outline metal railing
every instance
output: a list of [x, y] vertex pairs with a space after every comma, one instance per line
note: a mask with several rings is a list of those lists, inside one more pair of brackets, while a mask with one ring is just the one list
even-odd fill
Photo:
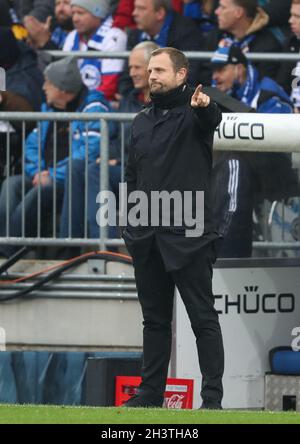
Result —
[[[56, 58], [68, 57], [70, 56], [78, 58], [101, 58], [122, 59], [126, 59], [129, 57], [130, 51], [115, 52], [101, 51], [72, 51], [50, 50], [40, 51], [49, 55]], [[254, 52], [245, 54], [248, 59], [254, 61], [269, 61], [278, 62], [299, 61], [299, 54], [287, 53], [256, 53]], [[195, 60], [201, 60], [206, 61], [211, 59], [214, 53], [213, 51], [184, 51], [184, 53], [188, 59]]]
[[[99, 164], [99, 191], [108, 189], [109, 134], [108, 125], [108, 121], [117, 121], [121, 123], [121, 133], [123, 134], [123, 122], [133, 120], [135, 114], [111, 113], [65, 113], [61, 112], [49, 113], [36, 112], [30, 113], [0, 113], [0, 121], [22, 121], [22, 219], [22, 233], [20, 237], [9, 237], [9, 230], [10, 202], [9, 189], [7, 186], [6, 205], [6, 235], [0, 238], [0, 244], [25, 245], [37, 246], [40, 245], [64, 245], [81, 246], [83, 245], [100, 246], [101, 249], [105, 249], [105, 245], [122, 245], [124, 240], [119, 240], [107, 239], [107, 227], [99, 227], [99, 239], [91, 239], [87, 237], [87, 206], [88, 183], [87, 179], [88, 153], [87, 139], [86, 137], [85, 191], [84, 226], [84, 238], [73, 239], [70, 234], [72, 223], [71, 217], [72, 193], [71, 180], [69, 180], [69, 237], [66, 239], [59, 239], [56, 232], [57, 222], [57, 208], [56, 195], [57, 187], [55, 177], [56, 177], [57, 141], [55, 128], [57, 123], [63, 121], [69, 122], [69, 134], [71, 134], [70, 127], [71, 122], [78, 121], [90, 122], [99, 120], [101, 128], [101, 136], [100, 140], [101, 150], [101, 161]], [[38, 171], [41, 171], [41, 162], [42, 154], [40, 121], [50, 121], [54, 122], [53, 153], [53, 178], [53, 204], [52, 237], [41, 237], [41, 230], [43, 222], [41, 219], [41, 186], [39, 182], [38, 186], [37, 208], [37, 237], [25, 237], [25, 207], [24, 203], [25, 191], [25, 128], [26, 122], [37, 121], [38, 141]], [[7, 133], [6, 154], [7, 163], [6, 168], [7, 179], [10, 177], [10, 133], [8, 129]], [[121, 178], [124, 179], [124, 137], [122, 137], [121, 154], [122, 173]], [[69, 163], [69, 179], [71, 178], [72, 172], [72, 160]], [[69, 159], [72, 159], [71, 142], [69, 139]]]
[[[57, 235], [57, 227], [58, 217], [56, 201], [56, 182], [54, 179], [53, 192], [52, 236], [47, 237], [40, 236], [44, 222], [41, 218], [41, 187], [39, 183], [37, 219], [37, 236], [28, 238], [25, 234], [25, 209], [24, 205], [25, 187], [25, 138], [26, 122], [33, 121], [38, 121], [38, 145], [39, 170], [41, 170], [41, 161], [42, 155], [40, 122], [45, 121], [54, 121], [54, 127], [58, 121], [72, 122], [77, 120], [86, 122], [99, 121], [101, 126], [101, 161], [99, 165], [100, 180], [99, 190], [108, 190], [109, 168], [109, 136], [108, 121], [118, 122], [121, 126], [121, 133], [124, 134], [124, 123], [133, 120], [135, 114], [121, 113], [66, 113], [62, 112], [38, 113], [7, 113], [0, 112], [0, 121], [22, 121], [22, 166], [21, 170], [22, 178], [22, 232], [20, 237], [10, 237], [9, 232], [10, 196], [6, 195], [6, 226], [5, 235], [0, 238], [0, 244], [14, 245], [89, 246], [96, 246], [103, 250], [107, 246], [118, 246], [124, 243], [122, 239], [108, 239], [107, 234], [107, 227], [99, 227], [99, 238], [93, 239], [88, 237], [87, 218], [87, 211], [88, 179], [87, 175], [88, 157], [88, 149], [86, 145], [85, 182], [84, 236], [80, 238], [72, 238], [70, 228], [72, 226], [71, 213], [72, 189], [70, 179], [69, 183], [69, 237], [60, 239]], [[226, 130], [220, 130], [216, 132], [214, 148], [218, 150], [272, 151], [272, 145], [276, 147], [275, 151], [294, 152], [300, 152], [300, 115], [231, 114], [224, 113], [221, 127], [227, 124], [235, 128], [252, 128], [253, 124], [263, 126], [264, 139], [252, 140], [243, 133], [241, 138], [237, 137], [234, 139], [230, 136], [230, 144], [226, 138]], [[279, 248], [300, 249], [300, 242], [255, 242], [254, 247], [275, 249]], [[7, 177], [10, 177], [10, 134], [7, 130], [6, 156], [7, 160], [6, 170]], [[55, 166], [57, 155], [57, 140], [54, 136], [53, 141], [54, 177], [55, 179]], [[124, 177], [124, 135], [121, 144], [122, 173], [121, 182]], [[284, 147], [278, 143], [278, 138], [283, 141], [283, 127], [284, 129]], [[69, 141], [69, 156], [72, 160], [71, 140]], [[72, 173], [72, 162], [70, 162], [69, 177]]]

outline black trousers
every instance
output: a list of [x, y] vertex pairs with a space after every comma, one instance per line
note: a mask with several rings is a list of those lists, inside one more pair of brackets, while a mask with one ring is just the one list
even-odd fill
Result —
[[214, 253], [212, 245], [208, 244], [200, 250], [189, 265], [176, 271], [166, 272], [162, 258], [157, 245], [153, 242], [150, 254], [142, 260], [133, 256], [134, 263], [136, 283], [144, 320], [143, 341], [143, 351], [142, 382], [139, 388], [140, 392], [163, 394], [165, 388], [169, 362], [171, 353], [171, 344], [172, 338], [171, 325], [173, 309], [174, 290], [176, 284], [186, 308], [196, 340], [200, 369], [203, 377], [202, 382], [201, 395], [204, 402], [221, 404], [223, 394], [222, 381], [224, 366], [224, 354], [222, 336], [217, 313], [214, 307], [214, 298], [212, 292], [212, 265], [214, 258]]

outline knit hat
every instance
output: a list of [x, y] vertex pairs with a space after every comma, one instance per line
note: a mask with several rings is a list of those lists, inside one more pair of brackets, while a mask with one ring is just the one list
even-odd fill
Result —
[[108, 0], [71, 0], [71, 6], [77, 6], [82, 8], [90, 12], [93, 16], [101, 18], [105, 18], [109, 15], [110, 11], [110, 7], [109, 2]]
[[80, 72], [77, 63], [77, 59], [73, 57], [68, 57], [62, 59], [58, 61], [53, 62], [47, 66], [44, 72], [45, 77], [59, 89], [62, 91], [64, 91], [76, 94], [81, 90], [83, 84]]
[[233, 64], [235, 65], [240, 63], [246, 66], [248, 65], [248, 61], [246, 57], [241, 50], [238, 45], [234, 44], [230, 45], [232, 46], [219, 46], [217, 50], [215, 52], [211, 60], [211, 63], [215, 65], [220, 65]]
[[16, 63], [20, 54], [20, 49], [17, 41], [13, 33], [10, 28], [6, 27], [0, 27], [0, 67], [8, 69]]

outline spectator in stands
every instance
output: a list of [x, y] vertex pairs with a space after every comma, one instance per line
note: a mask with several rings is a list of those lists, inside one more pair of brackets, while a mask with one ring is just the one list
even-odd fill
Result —
[[[208, 34], [206, 42], [206, 50], [212, 51], [216, 50], [222, 40], [237, 43], [244, 53], [249, 52], [282, 52], [283, 41], [279, 41], [277, 37], [266, 26], [269, 20], [267, 15], [258, 5], [257, 0], [219, 0], [219, 6], [215, 12], [217, 16], [218, 24], [219, 29], [214, 30]], [[255, 63], [255, 65], [262, 74], [275, 78], [279, 67], [277, 62], [265, 62]], [[211, 82], [211, 66], [203, 64], [201, 73], [201, 79], [203, 83], [209, 85]]]
[[[201, 32], [193, 20], [185, 17], [172, 10], [172, 4], [171, 0], [135, 0], [135, 7], [133, 12], [133, 16], [137, 25], [137, 29], [129, 30], [127, 49], [130, 50], [137, 44], [142, 41], [152, 40], [161, 47], [169, 46], [174, 47], [183, 51], [198, 51], [202, 49], [202, 43], [203, 37]], [[195, 85], [198, 83], [198, 72], [199, 64], [196, 60], [190, 62], [190, 71], [189, 80], [190, 84]], [[128, 72], [123, 75], [119, 85], [119, 92], [123, 94], [131, 89], [131, 84]]]
[[[264, 10], [268, 17], [268, 26], [286, 26], [288, 23], [291, 0], [258, 0], [258, 5]], [[202, 19], [202, 13], [204, 19], [206, 14], [210, 22], [213, 18], [213, 10], [218, 8], [219, 0], [178, 0], [182, 2], [182, 12], [186, 15], [191, 17], [197, 20]]]
[[282, 27], [288, 24], [289, 14], [291, 4], [292, 0], [258, 0], [259, 6], [265, 11], [269, 18], [268, 22], [268, 26], [278, 26]]
[[41, 21], [46, 21], [47, 17], [54, 15], [54, 8], [55, 0], [13, 0], [8, 3], [12, 3], [18, 17], [23, 21], [24, 17], [28, 15], [34, 16], [36, 18]]
[[[15, 36], [10, 28], [0, 27], [0, 66], [6, 70], [6, 91], [0, 92], [0, 111], [17, 111], [22, 112], [39, 110], [42, 102], [42, 94], [43, 76], [38, 68], [36, 54], [22, 42], [16, 40]], [[12, 122], [0, 122], [0, 176], [2, 180], [5, 167], [6, 147], [7, 138], [9, 137], [11, 170], [18, 165], [21, 155], [22, 123], [17, 121]], [[26, 134], [33, 129], [33, 123], [31, 122], [26, 125]]]
[[[216, 154], [214, 165], [214, 196], [216, 218], [219, 225], [219, 229], [225, 236], [224, 242], [220, 252], [220, 257], [244, 257], [251, 256], [252, 248], [252, 231], [253, 227], [252, 216], [254, 205], [254, 192], [259, 193], [260, 197], [273, 199], [287, 197], [297, 182], [291, 166], [290, 156], [282, 153], [249, 153], [227, 152]], [[213, 74], [213, 80], [216, 87], [221, 91], [228, 94], [253, 108], [259, 113], [292, 113], [293, 109], [289, 98], [282, 88], [273, 80], [267, 77], [260, 77], [256, 68], [249, 62], [237, 44], [232, 46], [219, 47], [212, 58]]]
[[[122, 98], [118, 112], [127, 113], [134, 113], [139, 112], [148, 100], [149, 96], [148, 71], [147, 72], [148, 62], [152, 51], [159, 47], [153, 42], [142, 42], [135, 47], [131, 52], [129, 58], [129, 71], [133, 82], [134, 88]], [[85, 202], [83, 189], [85, 189], [85, 160], [76, 160], [72, 166], [72, 225], [69, 231], [69, 202], [70, 198], [69, 193], [69, 173], [66, 174], [65, 188], [61, 222], [60, 236], [64, 238], [70, 236], [80, 238], [84, 236], [84, 214]], [[96, 214], [99, 207], [96, 202], [96, 197], [99, 192], [100, 176], [99, 178], [100, 169], [99, 160], [90, 164], [88, 168], [88, 200], [87, 207], [88, 229], [88, 236], [92, 238], [99, 238], [99, 227], [96, 221]], [[109, 180], [110, 190], [114, 192], [117, 198], [119, 193], [119, 184], [121, 181], [121, 132], [119, 132], [116, 140], [111, 141], [110, 149], [109, 172]], [[125, 158], [130, 141], [129, 136], [131, 126], [131, 122], [126, 122], [124, 126]], [[117, 228], [112, 226], [109, 229], [109, 237], [114, 238], [118, 237]]]
[[[63, 185], [69, 152], [69, 141], [72, 140], [72, 159], [81, 159], [85, 157], [87, 146], [90, 161], [94, 160], [99, 156], [100, 134], [99, 121], [88, 122], [76, 121], [71, 123], [59, 120], [55, 126], [53, 122], [43, 121], [40, 126], [40, 132], [37, 127], [27, 138], [25, 146], [25, 193], [24, 200], [22, 200], [22, 175], [17, 175], [7, 178], [3, 183], [0, 196], [0, 235], [4, 237], [7, 233], [6, 218], [6, 206], [9, 205], [9, 236], [17, 237], [22, 235], [22, 209], [24, 204], [25, 214], [25, 236], [34, 238], [37, 234], [37, 216], [39, 191], [40, 189], [41, 220], [43, 231], [47, 228], [47, 222], [53, 210], [53, 199], [56, 198], [57, 208], [60, 207], [63, 195]], [[47, 103], [42, 105], [42, 112], [66, 111], [71, 112], [75, 111], [83, 113], [109, 111], [108, 104], [101, 93], [96, 91], [89, 92], [85, 89], [75, 58], [64, 58], [59, 61], [51, 63], [45, 71], [44, 91], [46, 95]], [[0, 250], [3, 255], [9, 256], [15, 251], [17, 247], [1, 246]], [[56, 141], [56, 150], [54, 153], [54, 141]], [[39, 146], [41, 146], [41, 152], [39, 156]], [[56, 188], [56, 196], [53, 195]]]
[[197, 23], [201, 30], [205, 34], [209, 32], [216, 27], [216, 18], [214, 12], [217, 6], [218, 2], [217, 0], [183, 0], [183, 14], [188, 17], [192, 18]]
[[[288, 94], [291, 95], [291, 98], [294, 104], [295, 112], [300, 113], [300, 60], [295, 67], [295, 62], [283, 62], [280, 69], [277, 80], [283, 87]], [[289, 23], [291, 28], [291, 35], [287, 42], [283, 52], [300, 53], [300, 0], [292, 0]]]
[[28, 32], [28, 36], [27, 40], [30, 45], [31, 46], [36, 49], [62, 49], [66, 38], [68, 34], [73, 28], [71, 5], [71, 0], [56, 0], [55, 5], [54, 17], [49, 15], [45, 23], [32, 16], [26, 16], [24, 19], [25, 26]]
[[115, 27], [122, 28], [120, 29], [134, 28], [137, 26], [136, 25], [132, 14], [134, 9], [134, 0], [120, 0], [118, 3], [117, 7], [113, 15], [114, 20], [113, 25]]
[[[65, 51], [75, 51], [79, 50], [84, 51], [92, 50], [105, 51], [124, 51], [126, 48], [127, 37], [124, 31], [118, 28], [112, 27], [113, 19], [110, 14], [110, 6], [106, 0], [71, 0], [73, 24], [75, 29], [67, 37], [63, 49]], [[117, 89], [118, 80], [124, 64], [122, 60], [114, 59], [96, 59], [86, 58], [79, 61], [79, 65], [84, 84], [91, 90], [96, 89], [103, 93], [108, 100], [113, 100]]]

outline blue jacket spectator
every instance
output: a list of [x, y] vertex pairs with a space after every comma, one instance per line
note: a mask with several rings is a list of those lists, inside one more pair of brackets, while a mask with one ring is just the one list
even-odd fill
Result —
[[248, 64], [246, 74], [246, 79], [244, 83], [236, 82], [230, 92], [231, 96], [250, 106], [260, 113], [292, 113], [293, 111], [291, 102], [288, 96], [281, 86], [271, 78], [267, 77], [260, 78], [258, 71], [253, 65]]
[[[75, 121], [71, 123], [72, 157], [74, 159], [84, 159], [86, 148], [86, 138], [88, 138], [89, 156], [89, 161], [95, 161], [99, 155], [100, 129], [98, 121], [90, 121], [87, 126], [86, 121]], [[32, 133], [27, 138], [25, 147], [26, 151], [26, 162], [25, 166], [27, 176], [32, 177], [38, 172], [38, 142], [39, 134], [38, 129], [34, 129]], [[109, 112], [109, 106], [101, 93], [94, 91], [88, 92], [86, 91], [84, 97], [78, 107], [72, 112]], [[40, 126], [41, 150], [41, 170], [48, 169], [51, 177], [53, 179], [54, 170], [52, 166], [47, 165], [47, 160], [45, 153], [47, 146], [47, 140], [49, 129], [51, 125], [49, 121], [42, 121]], [[63, 182], [65, 178], [65, 170], [69, 160], [68, 155], [56, 163], [56, 181]], [[58, 111], [44, 103], [41, 109], [42, 112], [51, 112]]]
[[[41, 234], [37, 228], [42, 226], [42, 231], [47, 233], [48, 224], [55, 204], [56, 209], [60, 208], [63, 195], [63, 185], [66, 167], [69, 157], [69, 142], [71, 142], [72, 159], [84, 159], [88, 150], [89, 161], [93, 161], [100, 155], [100, 145], [101, 137], [99, 121], [73, 122], [58, 121], [54, 126], [53, 122], [44, 121], [40, 125], [40, 136], [36, 129], [27, 137], [25, 149], [25, 179], [20, 175], [10, 176], [3, 183], [0, 195], [0, 236], [7, 235], [17, 237], [23, 235], [27, 237], [34, 237]], [[83, 85], [81, 76], [75, 58], [67, 58], [50, 64], [45, 71], [44, 89], [48, 105], [43, 105], [42, 110], [50, 112], [58, 111], [87, 113], [109, 111], [108, 105], [100, 92], [87, 92]], [[3, 255], [8, 256], [15, 252], [16, 248], [2, 245], [0, 251]], [[24, 233], [22, 223], [23, 217], [23, 209], [25, 218]], [[8, 205], [9, 222], [6, 226]], [[40, 207], [40, 214], [36, 213]], [[56, 151], [53, 149], [56, 142]], [[39, 156], [39, 146], [41, 151]]]

